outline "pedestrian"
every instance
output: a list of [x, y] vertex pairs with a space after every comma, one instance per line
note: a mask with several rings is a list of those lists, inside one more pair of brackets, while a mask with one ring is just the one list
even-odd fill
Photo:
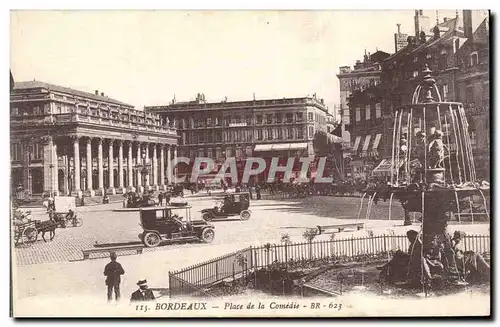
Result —
[[257, 200], [261, 200], [261, 188], [259, 184], [257, 184], [255, 188]]
[[170, 191], [169, 193], [168, 191], [165, 195], [165, 205], [170, 205], [171, 195]]
[[110, 252], [110, 262], [105, 266], [104, 273], [106, 277], [107, 293], [108, 302], [112, 301], [112, 292], [114, 291], [115, 295], [115, 299], [117, 302], [120, 298], [120, 287], [121, 277], [125, 272], [121, 264], [116, 261], [117, 257], [115, 252]]
[[158, 198], [159, 202], [160, 207], [161, 206], [163, 205], [163, 201], [164, 197], [162, 192], [159, 192]]
[[250, 185], [248, 187], [249, 196], [250, 200], [253, 200], [253, 187], [254, 186]]
[[146, 301], [155, 300], [155, 297], [153, 293], [150, 289], [148, 289], [147, 281], [148, 280], [145, 279], [137, 281], [137, 285], [139, 286], [139, 289], [132, 293], [130, 300], [131, 302], [136, 301]]

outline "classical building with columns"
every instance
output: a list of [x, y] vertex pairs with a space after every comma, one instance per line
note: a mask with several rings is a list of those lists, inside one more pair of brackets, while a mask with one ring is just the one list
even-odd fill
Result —
[[173, 173], [168, 163], [177, 155], [177, 133], [173, 125], [156, 114], [137, 110], [132, 106], [110, 98], [99, 92], [89, 93], [37, 81], [15, 83], [10, 99], [11, 175], [12, 188], [22, 186], [30, 195], [38, 194], [88, 196], [122, 193], [128, 190], [160, 190], [165, 188]]

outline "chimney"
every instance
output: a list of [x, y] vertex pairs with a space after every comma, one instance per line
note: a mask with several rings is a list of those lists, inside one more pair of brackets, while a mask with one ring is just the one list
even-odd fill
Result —
[[99, 91], [97, 90], [95, 90], [95, 95], [99, 95]]
[[401, 34], [400, 30], [401, 24], [398, 23], [397, 26], [397, 31], [398, 29], [397, 33], [400, 34]]
[[106, 95], [102, 92], [101, 91], [101, 96], [104, 97]]
[[463, 13], [463, 18], [464, 32], [464, 36], [467, 38], [472, 38], [472, 14], [471, 10], [464, 10]]
[[443, 20], [445, 22], [447, 22], [447, 17], [444, 17]]
[[423, 14], [423, 10], [415, 10], [415, 14], [414, 18], [415, 24], [415, 35], [418, 40], [419, 38], [421, 30], [427, 33], [425, 34], [429, 33], [430, 29], [430, 20], [428, 16], [424, 16]]

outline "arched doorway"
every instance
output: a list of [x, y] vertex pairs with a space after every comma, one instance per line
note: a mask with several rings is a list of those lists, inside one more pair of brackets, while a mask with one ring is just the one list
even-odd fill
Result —
[[123, 186], [128, 186], [129, 184], [127, 170], [125, 169], [123, 169]]
[[59, 169], [58, 172], [58, 191], [62, 193], [66, 190], [64, 190], [65, 178], [65, 173], [63, 169]]
[[44, 181], [43, 174], [43, 170], [40, 168], [34, 168], [31, 170], [32, 178], [32, 193], [35, 194], [39, 194], [43, 193], [43, 187], [44, 189], [43, 182]]
[[99, 185], [98, 176], [98, 170], [96, 169], [95, 168], [92, 172], [92, 185], [94, 190], [98, 189]]
[[119, 185], [119, 180], [118, 169], [113, 169], [113, 183], [114, 187], [118, 187]]

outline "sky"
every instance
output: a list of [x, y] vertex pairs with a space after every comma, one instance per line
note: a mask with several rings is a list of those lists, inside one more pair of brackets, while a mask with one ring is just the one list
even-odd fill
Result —
[[[401, 32], [414, 35], [414, 11], [378, 11], [11, 11], [10, 67], [16, 81], [37, 80], [89, 92], [98, 90], [115, 99], [134, 105], [139, 109], [146, 105], [166, 105], [175, 97], [177, 101], [190, 101], [195, 99], [197, 93], [203, 93], [208, 102], [218, 102], [227, 97], [229, 101], [253, 99], [253, 93], [257, 99], [301, 97], [316, 94], [318, 98], [323, 98], [330, 109], [339, 102], [339, 85], [337, 75], [339, 66], [352, 65], [367, 52], [383, 51], [394, 53], [394, 34], [397, 30], [397, 23], [401, 24]], [[455, 10], [439, 11], [440, 22], [445, 17], [455, 17]], [[423, 10], [433, 24], [436, 20], [436, 10]]]

